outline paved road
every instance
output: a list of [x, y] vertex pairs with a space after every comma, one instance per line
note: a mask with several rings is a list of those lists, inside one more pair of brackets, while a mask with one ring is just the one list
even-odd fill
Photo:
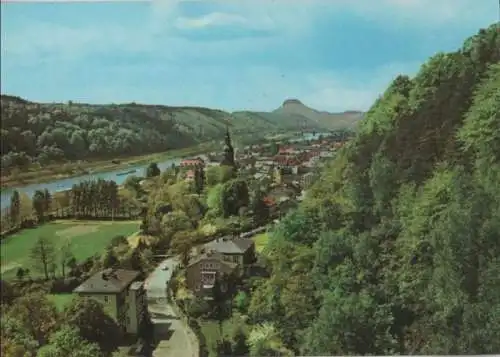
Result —
[[[156, 339], [160, 342], [153, 353], [153, 357], [197, 357], [198, 351], [195, 338], [192, 333], [185, 325], [183, 321], [176, 314], [174, 310], [167, 300], [166, 291], [166, 282], [171, 279], [172, 273], [179, 263], [175, 258], [169, 258], [161, 263], [150, 275], [146, 281], [145, 285], [147, 292], [149, 310], [153, 321]], [[164, 270], [165, 265], [169, 268]]]

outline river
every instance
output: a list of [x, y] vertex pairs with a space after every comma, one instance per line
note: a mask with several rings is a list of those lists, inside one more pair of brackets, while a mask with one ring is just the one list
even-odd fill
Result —
[[[73, 185], [84, 181], [101, 179], [114, 181], [119, 185], [123, 184], [128, 177], [133, 175], [140, 176], [144, 176], [148, 164], [142, 164], [144, 165], [126, 167], [118, 170], [106, 172], [101, 172], [83, 175], [81, 176], [55, 180], [54, 181], [17, 187], [2, 189], [1, 198], [1, 208], [4, 209], [10, 205], [10, 198], [14, 190], [17, 190], [21, 193], [26, 193], [31, 198], [36, 190], [48, 189], [51, 193], [63, 191], [71, 189]], [[178, 165], [182, 159], [180, 158], [171, 158], [157, 164], [162, 172], [173, 164]], [[135, 172], [123, 175], [117, 175], [117, 174], [135, 170]]]
[[[35, 192], [35, 191], [47, 189], [51, 193], [63, 191], [71, 189], [73, 185], [84, 181], [101, 179], [114, 181], [119, 185], [123, 184], [128, 176], [143, 176], [148, 165], [149, 164], [143, 164], [141, 165], [128, 167], [113, 171], [96, 173], [83, 175], [82, 176], [60, 179], [49, 182], [37, 184], [32, 184], [24, 186], [2, 189], [1, 198], [1, 209], [7, 208], [10, 204], [10, 198], [14, 190], [17, 190], [21, 193], [25, 193], [31, 198]], [[178, 165], [183, 158], [171, 158], [157, 164], [162, 172], [173, 165], [172, 164]], [[328, 133], [304, 133], [302, 138], [293, 140], [294, 141], [316, 140], [320, 135], [328, 136]], [[132, 170], [136, 170], [135, 172], [118, 176], [117, 174], [126, 172]], [[199, 155], [200, 157], [204, 157], [204, 155]]]

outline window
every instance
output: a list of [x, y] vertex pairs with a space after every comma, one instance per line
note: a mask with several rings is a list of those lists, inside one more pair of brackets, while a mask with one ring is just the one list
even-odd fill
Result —
[[109, 297], [106, 295], [104, 295], [104, 302], [107, 303], [109, 302]]

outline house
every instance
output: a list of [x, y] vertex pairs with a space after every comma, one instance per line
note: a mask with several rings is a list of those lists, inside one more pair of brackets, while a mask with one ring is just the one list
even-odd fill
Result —
[[183, 167], [189, 167], [204, 166], [205, 163], [204, 162], [201, 158], [197, 158], [193, 159], [185, 159], [181, 161], [180, 166]]
[[247, 267], [255, 261], [255, 245], [252, 239], [223, 237], [205, 244], [202, 249], [214, 251], [218, 253], [222, 254], [223, 260], [239, 264], [241, 273], [245, 271]]
[[194, 170], [188, 170], [186, 173], [185, 180], [188, 181], [194, 181], [195, 175], [195, 174]]
[[230, 288], [227, 277], [240, 278], [250, 268], [251, 264], [255, 262], [255, 245], [252, 239], [237, 237], [224, 237], [205, 244], [198, 248], [198, 253], [190, 262], [186, 270], [186, 283], [189, 288], [196, 293], [202, 295], [207, 295], [214, 286], [216, 279], [221, 283], [221, 290], [226, 291]]
[[99, 302], [103, 305], [104, 309], [118, 324], [121, 328], [123, 333], [133, 334], [137, 334], [140, 325], [147, 312], [147, 301], [143, 282], [139, 280], [140, 272], [131, 270], [119, 269], [107, 269], [93, 275], [79, 286], [72, 291], [81, 297], [90, 298]]
[[210, 297], [216, 282], [219, 281], [221, 290], [223, 293], [229, 289], [227, 277], [236, 276], [240, 276], [238, 264], [224, 259], [223, 254], [210, 250], [192, 259], [186, 269], [186, 281], [187, 287], [197, 295], [202, 295], [206, 297]]

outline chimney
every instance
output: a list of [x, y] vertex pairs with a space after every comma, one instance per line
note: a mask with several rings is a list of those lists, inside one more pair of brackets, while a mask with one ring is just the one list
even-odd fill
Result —
[[103, 280], [108, 280], [112, 277], [115, 277], [116, 279], [116, 274], [114, 270], [115, 269], [109, 268], [103, 271], [101, 275]]

